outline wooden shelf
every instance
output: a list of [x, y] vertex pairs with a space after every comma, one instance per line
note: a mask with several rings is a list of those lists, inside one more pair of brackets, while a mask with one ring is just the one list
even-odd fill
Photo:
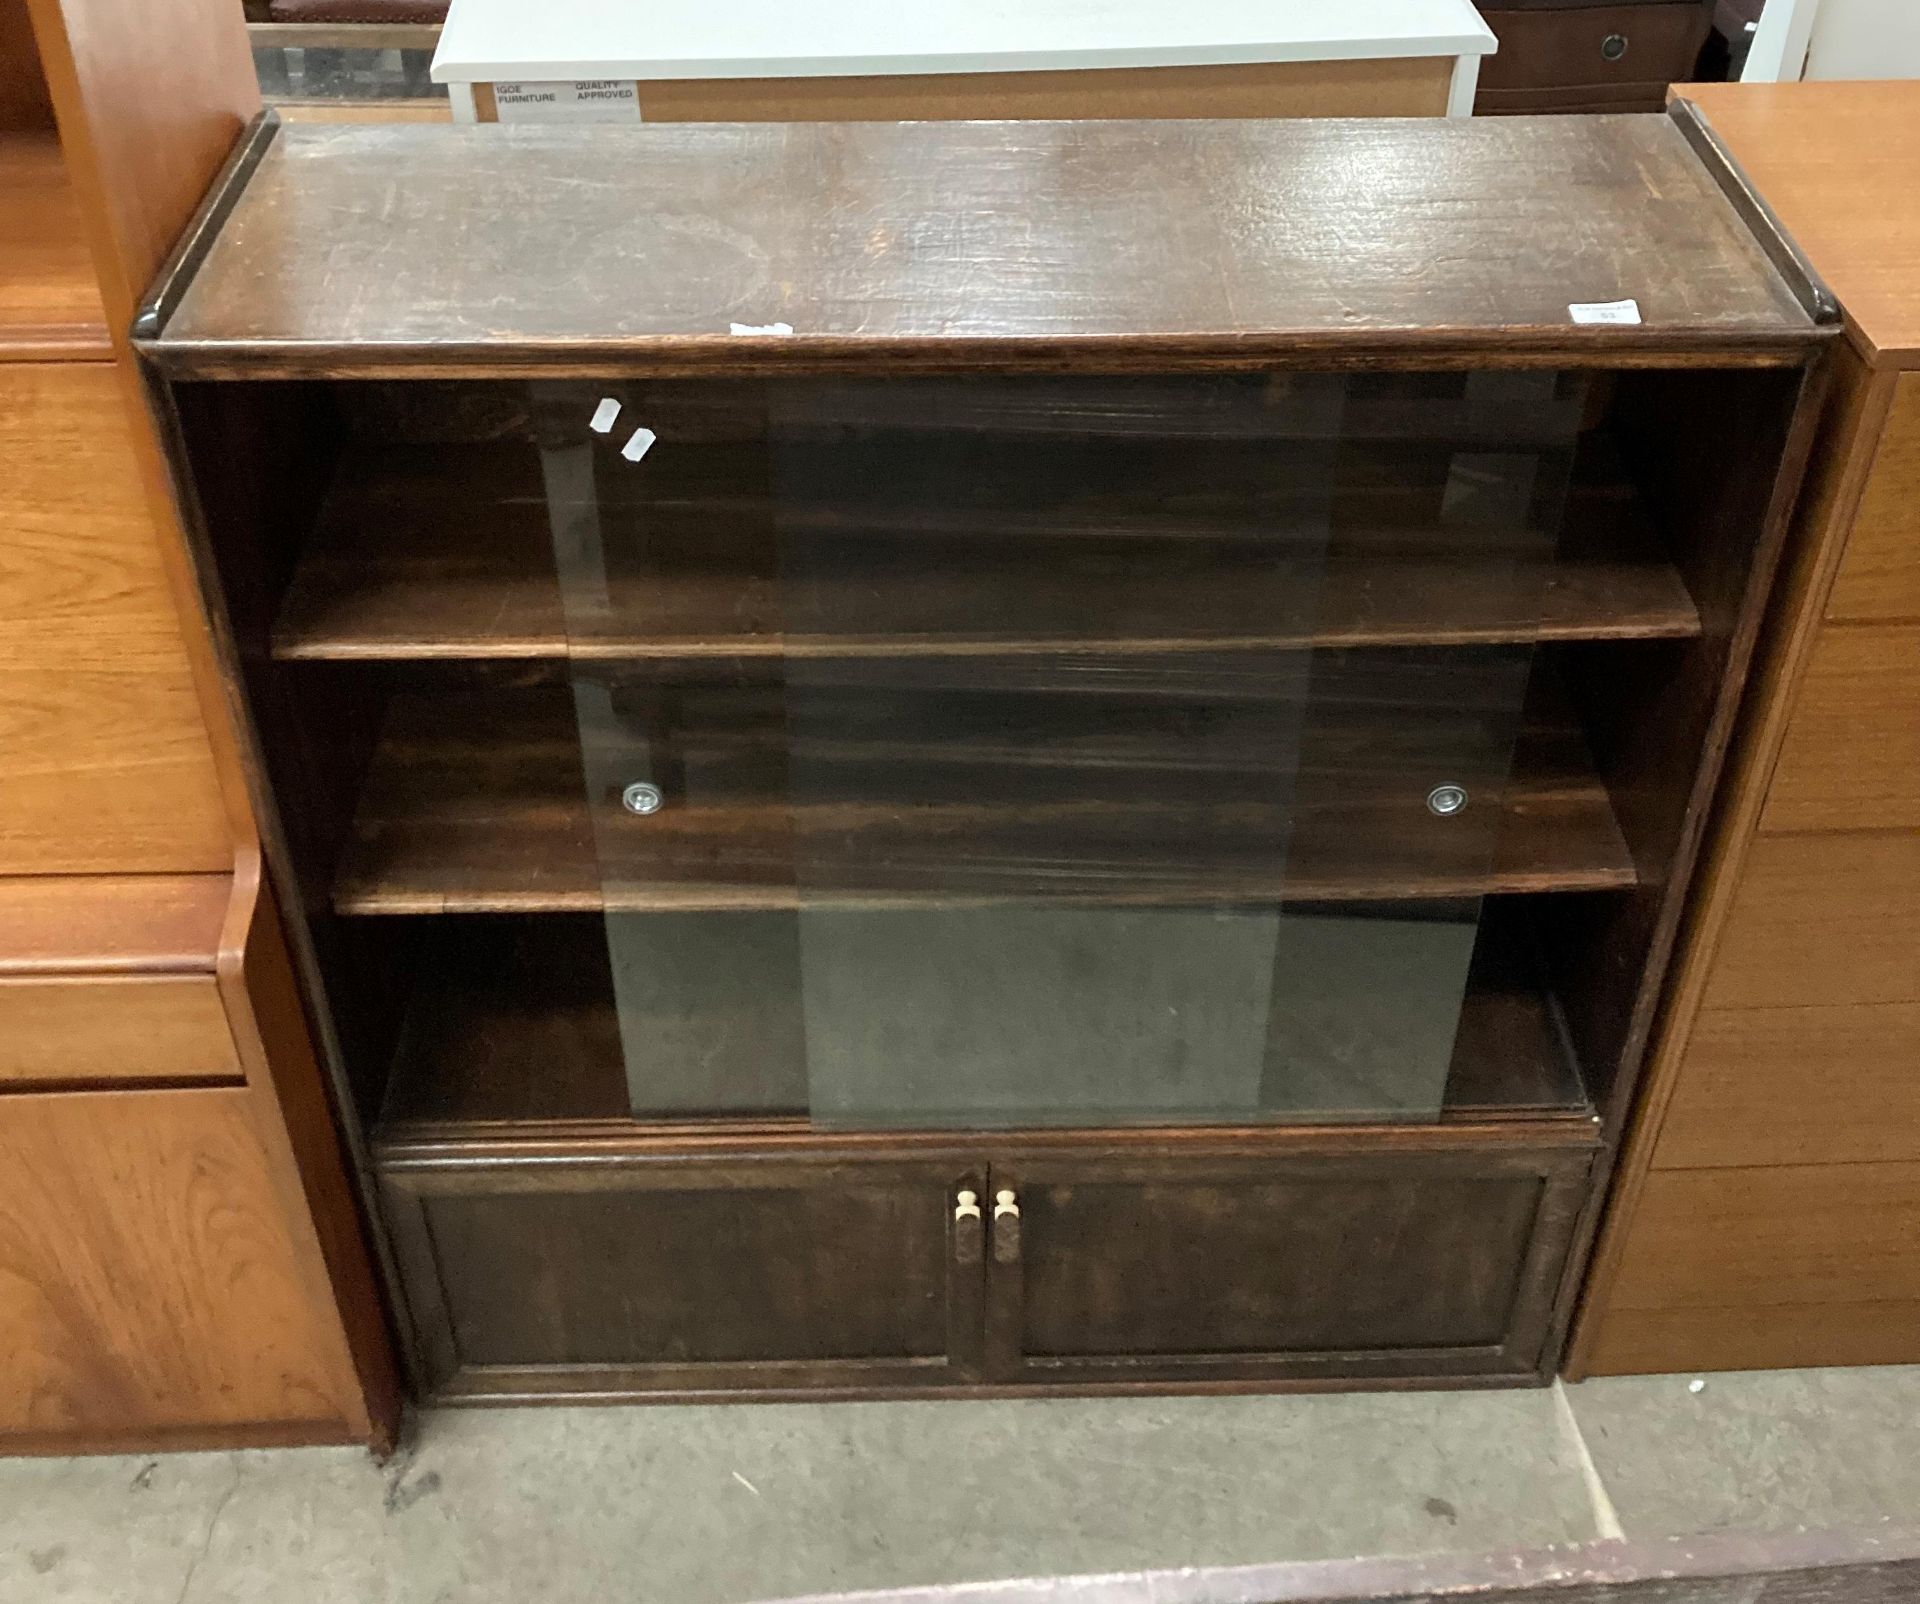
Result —
[[[685, 445], [648, 463], [651, 501], [630, 500], [633, 478], [603, 473], [598, 488], [606, 599], [563, 606], [546, 495], [533, 448], [513, 443], [449, 447], [358, 445], [349, 452], [282, 611], [273, 649], [287, 660], [650, 659], [1036, 652], [1071, 646], [1108, 652], [1694, 637], [1700, 615], [1633, 492], [1598, 436], [1582, 451], [1557, 553], [1441, 519], [1455, 443], [1397, 439], [1345, 449], [1333, 501], [1316, 524], [1307, 496], [1266, 460], [1284, 445], [1242, 434], [1207, 440], [1132, 439], [1111, 419], [1115, 437], [1064, 443], [1040, 434], [1018, 446], [1018, 477], [1003, 442], [992, 474], [969, 474], [964, 456], [935, 477], [885, 473], [885, 460], [851, 459], [836, 478], [914, 484], [911, 499], [891, 503], [877, 491], [851, 504], [768, 495], [766, 452], [752, 443]], [[1105, 473], [1073, 460], [1048, 465], [1076, 447]], [[905, 434], [893, 451], [924, 449]]]
[[0, 215], [8, 220], [4, 237], [0, 237], [0, 359], [103, 359], [111, 356], [111, 344], [92, 257], [82, 236], [79, 213], [56, 136], [49, 132], [0, 130]]
[[[1612, 889], [1635, 884], [1635, 868], [1575, 719], [1542, 678], [1515, 746], [1511, 660], [1475, 663], [1434, 651], [1409, 662], [1316, 656], [1306, 716], [1286, 701], [1303, 689], [1265, 660], [1169, 680], [1159, 659], [1141, 661], [1138, 688], [1101, 679], [1082, 697], [1061, 695], [1052, 674], [1088, 671], [1083, 664], [1029, 666], [1033, 683], [977, 687], [928, 699], [929, 662], [905, 684], [681, 687], [666, 693], [611, 691], [624, 731], [654, 730], [651, 766], [615, 774], [590, 808], [573, 702], [563, 687], [460, 697], [409, 695], [394, 699], [334, 886], [341, 913], [745, 909], [1050, 901], [1158, 905], [1459, 898], [1498, 892]], [[670, 795], [659, 813], [638, 818], [620, 808], [619, 787], [636, 774], [660, 780]], [[1482, 801], [1450, 819], [1428, 811], [1430, 787], [1464, 782]]]
[[[574, 1130], [584, 1137], [643, 1125], [807, 1120], [807, 1049], [801, 1032], [796, 937], [732, 947], [745, 955], [733, 988], [754, 998], [754, 1008], [723, 1008], [710, 986], [690, 985], [676, 1026], [643, 1033], [658, 1050], [629, 1077], [613, 986], [606, 924], [590, 915], [439, 920], [415, 958], [416, 990], [410, 1000], [379, 1126], [383, 1145], [442, 1140], [457, 1134], [513, 1139]], [[1498, 902], [1489, 905], [1471, 969], [1446, 1086], [1443, 1120], [1591, 1117], [1590, 1103], [1542, 984], [1528, 922], [1520, 909]], [[709, 955], [711, 939], [668, 916], [663, 939]], [[1378, 1107], [1316, 1109], [1315, 1119], [1364, 1120], [1386, 1117]], [[648, 1089], [654, 1106], [636, 1108], [635, 1086]], [[1269, 1109], [1261, 1118], [1300, 1118], [1298, 1110]]]

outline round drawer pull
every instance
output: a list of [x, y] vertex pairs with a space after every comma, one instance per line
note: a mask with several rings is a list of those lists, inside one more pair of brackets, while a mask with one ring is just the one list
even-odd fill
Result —
[[1603, 59], [1609, 62], [1618, 62], [1628, 53], [1629, 43], [1627, 36], [1617, 33], [1604, 37], [1600, 48]]

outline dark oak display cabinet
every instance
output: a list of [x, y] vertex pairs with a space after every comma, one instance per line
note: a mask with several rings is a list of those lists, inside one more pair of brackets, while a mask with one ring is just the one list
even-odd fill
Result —
[[1548, 1374], [1644, 1046], [1804, 452], [1823, 337], [1818, 290], [1680, 125], [1656, 116], [1469, 123], [950, 124], [488, 129], [260, 127], [145, 317], [141, 343], [198, 528], [203, 582], [246, 710], [316, 1019], [333, 1052], [425, 1395], [458, 1398], [1531, 1380]]

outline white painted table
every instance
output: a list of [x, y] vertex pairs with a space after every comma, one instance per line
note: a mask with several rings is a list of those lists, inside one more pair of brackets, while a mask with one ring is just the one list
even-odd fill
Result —
[[608, 0], [454, 0], [431, 71], [449, 90], [458, 120], [886, 119], [961, 116], [1143, 116], [1387, 114], [1403, 110], [1470, 114], [1480, 59], [1497, 44], [1470, 0], [811, 0], [709, 0], [699, 5]]

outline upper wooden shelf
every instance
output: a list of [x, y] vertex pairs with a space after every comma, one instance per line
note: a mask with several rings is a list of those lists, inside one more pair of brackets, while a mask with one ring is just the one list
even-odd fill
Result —
[[[152, 357], [178, 375], [791, 371], [840, 367], [1159, 370], [1378, 363], [1799, 364], [1822, 335], [1702, 158], [1667, 116], [1575, 118], [484, 127], [287, 126], [263, 131], [140, 328]], [[1569, 303], [1637, 301], [1637, 327], [1574, 323]]]
[[691, 447], [656, 468], [651, 503], [622, 502], [614, 479], [598, 512], [608, 574], [568, 610], [556, 570], [551, 512], [531, 447], [361, 447], [346, 456], [276, 627], [274, 655], [287, 660], [564, 659], [671, 660], [1042, 651], [1068, 646], [1110, 652], [1668, 638], [1698, 635], [1700, 616], [1632, 490], [1599, 440], [1583, 454], [1558, 545], [1441, 521], [1451, 447], [1400, 441], [1378, 452], [1352, 452], [1316, 536], [1268, 441], [1130, 442], [1104, 475], [1053, 485], [1044, 460], [1073, 448], [1037, 439], [995, 459], [1007, 472], [933, 483], [925, 454], [888, 474], [869, 451], [840, 477], [908, 487], [807, 504], [770, 497], [764, 454], [747, 446]]
[[0, 359], [106, 359], [113, 353], [92, 257], [82, 235], [80, 217], [57, 137], [48, 131], [0, 131]]

